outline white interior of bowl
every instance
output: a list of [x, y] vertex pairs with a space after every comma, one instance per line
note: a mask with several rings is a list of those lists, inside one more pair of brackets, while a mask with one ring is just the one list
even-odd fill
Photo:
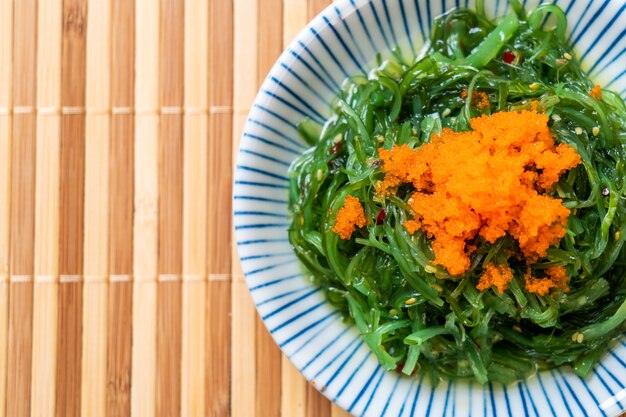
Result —
[[[402, 377], [382, 370], [351, 324], [346, 324], [324, 297], [323, 292], [303, 279], [300, 266], [288, 241], [287, 180], [288, 165], [307, 147], [297, 134], [296, 125], [306, 116], [321, 123], [330, 112], [330, 102], [346, 77], [370, 69], [377, 53], [387, 54], [392, 46], [399, 45], [405, 56], [413, 56], [420, 50], [433, 18], [452, 7], [468, 6], [467, 1], [381, 0], [346, 0], [330, 6], [304, 30], [283, 54], [266, 79], [250, 113], [241, 144], [234, 184], [234, 220], [239, 253], [248, 285], [259, 312], [275, 340], [298, 369], [329, 398], [357, 416], [544, 416], [613, 415], [626, 407], [626, 346], [621, 343], [616, 345], [590, 377], [583, 381], [567, 369], [548, 371], [515, 386], [484, 386], [469, 382], [441, 383], [436, 389], [425, 381]], [[626, 91], [626, 27], [622, 24], [626, 1], [565, 1], [556, 1], [568, 14], [570, 38], [577, 56], [595, 81], [624, 95]], [[486, 2], [490, 15], [502, 15], [506, 10], [506, 1]], [[528, 8], [539, 3], [529, 1]]]

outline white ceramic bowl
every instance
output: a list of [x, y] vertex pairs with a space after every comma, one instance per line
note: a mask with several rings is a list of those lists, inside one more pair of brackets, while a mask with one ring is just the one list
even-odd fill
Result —
[[[246, 279], [258, 311], [278, 345], [307, 379], [315, 382], [327, 397], [356, 416], [387, 417], [406, 416], [484, 416], [615, 416], [626, 407], [626, 344], [618, 344], [587, 379], [581, 379], [565, 368], [544, 372], [529, 380], [509, 387], [463, 382], [442, 383], [435, 389], [426, 380], [403, 377], [383, 370], [365, 345], [354, 327], [343, 322], [341, 316], [325, 299], [322, 291], [305, 280], [288, 240], [287, 170], [294, 158], [306, 149], [295, 128], [305, 116], [321, 123], [330, 114], [330, 102], [346, 77], [370, 69], [377, 53], [388, 54], [391, 47], [399, 45], [406, 57], [414, 55], [420, 50], [433, 18], [452, 7], [473, 7], [473, 2], [446, 0], [344, 0], [329, 7], [303, 30], [275, 64], [257, 96], [245, 127], [238, 158], [234, 187], [234, 221], [239, 253]], [[570, 40], [579, 59], [595, 81], [624, 95], [626, 91], [626, 1], [557, 0], [568, 16]], [[503, 15], [508, 7], [506, 1], [486, 2], [490, 16]], [[528, 1], [527, 9], [538, 3]]]

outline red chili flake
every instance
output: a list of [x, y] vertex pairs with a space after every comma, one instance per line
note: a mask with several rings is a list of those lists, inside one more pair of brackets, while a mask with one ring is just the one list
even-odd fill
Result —
[[377, 215], [376, 220], [376, 225], [381, 225], [383, 224], [386, 217], [386, 213], [384, 209], [380, 209]]
[[511, 64], [516, 60], [516, 56], [513, 52], [507, 51], [505, 52], [504, 52], [502, 56], [503, 60], [506, 64]]
[[335, 143], [334, 143], [328, 151], [329, 155], [333, 155], [338, 153], [342, 148], [342, 142], [340, 141]]

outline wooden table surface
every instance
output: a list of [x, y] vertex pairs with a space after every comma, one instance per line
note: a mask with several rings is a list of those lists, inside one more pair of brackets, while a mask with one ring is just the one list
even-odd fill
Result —
[[241, 129], [258, 87], [283, 48], [330, 0], [1, 0], [0, 5], [0, 417], [150, 416], [319, 417], [347, 415], [319, 395], [278, 351], [254, 309], [232, 246], [231, 187], [233, 164]]

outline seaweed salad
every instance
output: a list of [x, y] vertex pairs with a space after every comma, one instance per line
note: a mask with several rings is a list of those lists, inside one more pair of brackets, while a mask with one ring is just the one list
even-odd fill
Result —
[[372, 71], [347, 79], [333, 102], [333, 114], [322, 127], [304, 119], [298, 129], [311, 148], [295, 160], [290, 170], [290, 241], [312, 281], [324, 288], [328, 300], [354, 324], [383, 367], [407, 375], [429, 375], [433, 381], [461, 378], [508, 383], [529, 377], [536, 371], [569, 364], [578, 375], [585, 377], [626, 329], [626, 229], [626, 106], [619, 95], [593, 83], [582, 70], [566, 40], [566, 14], [556, 5], [544, 4], [529, 12], [517, 1], [511, 1], [511, 12], [496, 21], [485, 16], [484, 2], [478, 1], [475, 10], [454, 9], [434, 20], [431, 37], [419, 55], [409, 63], [396, 48], [391, 59], [378, 59]]

